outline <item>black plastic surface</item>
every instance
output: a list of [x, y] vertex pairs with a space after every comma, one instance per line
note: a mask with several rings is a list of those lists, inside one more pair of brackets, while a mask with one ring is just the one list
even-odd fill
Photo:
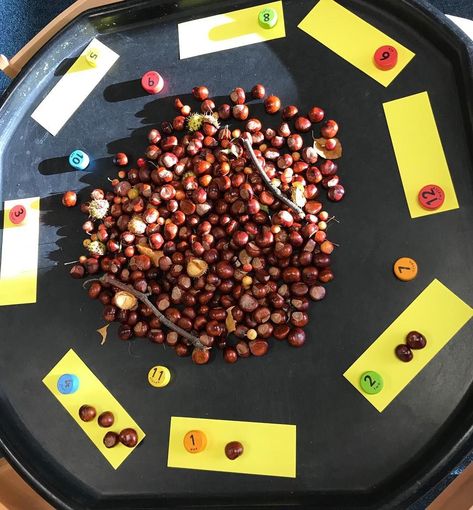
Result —
[[[75, 21], [48, 44], [9, 88], [0, 111], [0, 142], [1, 200], [41, 195], [41, 218], [38, 299], [37, 304], [0, 308], [0, 442], [17, 469], [59, 508], [277, 508], [404, 508], [434, 484], [472, 445], [473, 406], [472, 323], [466, 325], [381, 415], [342, 377], [343, 372], [435, 277], [467, 302], [473, 304], [473, 244], [472, 129], [472, 53], [453, 25], [432, 8], [413, 0], [340, 0], [343, 4], [414, 51], [417, 56], [388, 89], [378, 84], [296, 27], [316, 1], [288, 0], [284, 2], [287, 37], [283, 39], [179, 61], [176, 23], [255, 4], [251, 2], [181, 2], [179, 6], [146, 1], [98, 10]], [[59, 204], [62, 191], [81, 188], [81, 196], [116, 173], [109, 155], [121, 150], [139, 157], [146, 145], [146, 131], [174, 115], [172, 97], [187, 94], [195, 84], [207, 83], [214, 97], [221, 98], [238, 84], [248, 89], [257, 82], [304, 111], [316, 103], [340, 123], [344, 147], [341, 174], [348, 192], [345, 201], [329, 208], [340, 218], [331, 237], [342, 245], [335, 258], [336, 280], [328, 285], [328, 299], [311, 307], [308, 342], [301, 351], [277, 342], [268, 356], [226, 365], [220, 356], [203, 368], [147, 341], [120, 342], [112, 331], [103, 347], [95, 330], [103, 324], [100, 304], [90, 301], [78, 282], [70, 279], [63, 264], [76, 259], [82, 248], [81, 215], [78, 209], [66, 210]], [[170, 416], [187, 416], [297, 424], [297, 478], [291, 479], [166, 468]], [[428, 90], [461, 208], [457, 210], [413, 220], [409, 216], [381, 103]], [[147, 438], [115, 472], [40, 380], [71, 346], [147, 432]], [[82, 49], [96, 35], [121, 57], [56, 137], [50, 135], [29, 116]], [[420, 277], [406, 285], [391, 274], [392, 261], [406, 254], [419, 261]], [[146, 381], [147, 370], [157, 361], [170, 367], [175, 377], [166, 391], [155, 391]], [[145, 71], [155, 68], [165, 77], [166, 87], [159, 96], [146, 96], [137, 81]], [[85, 150], [94, 162], [89, 172], [72, 172], [65, 157], [76, 147]], [[416, 125], [406, 125], [415, 143]]]

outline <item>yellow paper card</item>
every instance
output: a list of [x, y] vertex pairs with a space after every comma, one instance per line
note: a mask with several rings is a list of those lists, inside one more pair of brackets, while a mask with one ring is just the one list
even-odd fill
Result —
[[[217, 15], [181, 23], [178, 26], [180, 59], [183, 59], [257, 43], [285, 37], [285, 29], [283, 5], [281, 1], [262, 4], [248, 8]], [[278, 22], [273, 28], [267, 29], [261, 27], [258, 21], [258, 13], [265, 8], [272, 8], [277, 12]]]
[[[382, 412], [395, 398], [473, 316], [473, 309], [453, 293], [439, 281], [435, 279], [401, 314], [354, 363], [343, 375], [378, 411]], [[427, 345], [424, 349], [414, 351], [414, 357], [412, 361], [407, 363], [400, 361], [395, 355], [394, 351], [396, 346], [403, 342], [408, 332], [414, 330], [420, 331], [427, 338]], [[384, 387], [380, 393], [374, 394], [365, 394], [360, 387], [360, 379], [363, 373], [371, 370], [378, 373], [384, 378]]]
[[[39, 231], [40, 201], [39, 197], [6, 201], [4, 207], [4, 216], [2, 250], [0, 272], [0, 306], [20, 304], [35, 303], [37, 298], [37, 278]], [[21, 223], [15, 224], [10, 221], [9, 216], [10, 212], [16, 205], [21, 214], [25, 214], [24, 219]]]
[[[415, 218], [447, 211], [457, 209], [459, 205], [442, 145], [428, 93], [424, 92], [389, 102], [383, 104], [402, 182], [411, 217]], [[418, 200], [418, 193], [424, 186], [434, 184], [441, 187], [445, 194], [445, 201], [440, 208], [433, 210], [423, 209]], [[412, 137], [412, 133], [408, 126], [415, 126], [415, 142]]]
[[[71, 348], [42, 381], [58, 400], [113, 467], [116, 470], [126, 458], [133, 452], [134, 448], [126, 447], [120, 443], [112, 448], [106, 448], [103, 443], [103, 438], [107, 431], [111, 430], [118, 433], [125, 428], [134, 428], [138, 435], [138, 445], [146, 435], [128, 413], [72, 349]], [[79, 408], [85, 404], [93, 405], [96, 409], [98, 417], [103, 411], [110, 411], [114, 414], [115, 420], [114, 425], [109, 428], [103, 428], [99, 426], [96, 419], [90, 422], [83, 422], [78, 415]], [[75, 374], [79, 379], [79, 389], [74, 393], [64, 395], [57, 390], [57, 381], [62, 374]]]
[[[320, 0], [301, 22], [298, 27], [341, 57], [366, 74], [386, 87], [396, 78], [412, 59], [416, 55], [405, 47], [333, 0]], [[374, 62], [374, 55], [377, 49], [386, 45], [394, 46], [398, 52], [398, 63], [393, 69], [386, 71], [378, 69]]]
[[[296, 478], [296, 426], [279, 424], [181, 417], [171, 417], [168, 459], [168, 467], [184, 468], [202, 470]], [[190, 430], [200, 430], [206, 435], [207, 443], [205, 450], [199, 453], [189, 453], [184, 447], [184, 437]], [[232, 441], [240, 441], [244, 448], [244, 454], [234, 460], [228, 459], [225, 454], [225, 445]]]
[[[93, 39], [70, 68], [33, 112], [31, 117], [54, 136], [55, 136], [107, 73], [120, 56], [96, 39]], [[88, 62], [87, 57], [91, 54], [97, 57], [93, 66]]]

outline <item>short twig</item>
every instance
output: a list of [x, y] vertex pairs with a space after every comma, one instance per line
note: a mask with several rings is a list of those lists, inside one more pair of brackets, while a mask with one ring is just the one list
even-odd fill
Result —
[[252, 160], [254, 166], [262, 178], [265, 184], [274, 196], [298, 214], [301, 219], [305, 219], [305, 213], [300, 207], [295, 204], [288, 198], [278, 189], [273, 186], [269, 178], [264, 170], [259, 163], [254, 152], [250, 141], [242, 136], [242, 142], [249, 153]]
[[159, 319], [161, 323], [181, 336], [187, 339], [197, 348], [204, 350], [210, 349], [202, 344], [199, 339], [175, 324], [171, 321], [157, 309], [149, 299], [147, 295], [138, 291], [133, 287], [118, 280], [109, 274], [106, 274], [100, 278], [87, 280], [84, 284], [93, 281], [98, 281], [102, 283], [109, 284], [124, 291], [128, 292], [133, 295], [152, 310], [153, 314]]
[[339, 224], [340, 224], [340, 221], [334, 216], [331, 217], [327, 219], [329, 220], [326, 221], [327, 225], [332, 221], [334, 221]]

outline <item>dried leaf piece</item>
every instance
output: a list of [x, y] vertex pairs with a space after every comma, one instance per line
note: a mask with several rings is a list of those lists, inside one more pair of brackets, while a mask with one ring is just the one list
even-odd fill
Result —
[[110, 323], [107, 324], [101, 328], [97, 329], [96, 331], [102, 336], [101, 345], [105, 345], [104, 344], [107, 338], [108, 328], [110, 325]]
[[235, 331], [236, 329], [236, 322], [232, 314], [232, 310], [234, 307], [233, 305], [226, 310], [227, 315], [225, 325], [226, 325], [227, 333], [229, 334]]
[[301, 182], [297, 181], [292, 183], [291, 194], [291, 198], [294, 203], [301, 208], [304, 207], [307, 202], [307, 199], [305, 198], [304, 191], [304, 186]]
[[115, 294], [113, 301], [114, 305], [123, 310], [130, 310], [134, 309], [137, 305], [138, 301], [136, 297], [132, 294], [126, 291], [120, 291]]
[[194, 258], [189, 261], [187, 265], [187, 274], [192, 278], [197, 278], [202, 276], [206, 273], [208, 268], [208, 264], [202, 259]]
[[230, 148], [230, 150], [231, 154], [235, 156], [237, 159], [241, 154], [240, 148], [235, 144], [232, 144]]
[[250, 264], [252, 260], [252, 258], [247, 252], [244, 248], [243, 250], [241, 250], [238, 256], [239, 259], [242, 264]]
[[313, 146], [318, 155], [326, 159], [334, 160], [335, 159], [339, 159], [342, 155], [342, 146], [340, 140], [337, 138], [333, 138], [336, 142], [335, 149], [331, 150], [327, 150], [325, 147], [326, 139], [324, 138], [319, 138], [314, 140], [314, 144]]
[[146, 255], [150, 258], [151, 262], [155, 267], [159, 267], [159, 259], [164, 255], [163, 251], [153, 250], [147, 246], [138, 244], [137, 248], [140, 253], [141, 254]]

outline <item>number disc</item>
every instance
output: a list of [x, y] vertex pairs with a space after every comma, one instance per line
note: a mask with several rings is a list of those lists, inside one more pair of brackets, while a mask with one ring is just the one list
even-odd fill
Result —
[[278, 20], [278, 16], [277, 11], [272, 8], [265, 8], [259, 12], [258, 19], [260, 26], [266, 29], [271, 29], [276, 25]]
[[87, 52], [86, 56], [86, 60], [88, 64], [92, 67], [97, 67], [99, 59], [100, 54], [98, 50], [92, 49]]
[[79, 386], [79, 380], [77, 376], [73, 374], [64, 374], [59, 377], [57, 384], [57, 388], [60, 393], [65, 395], [74, 393], [78, 390]]
[[378, 48], [374, 55], [374, 62], [376, 66], [381, 70], [386, 71], [393, 69], [397, 65], [398, 57], [398, 53], [395, 47], [391, 46], [383, 46]]
[[374, 371], [368, 371], [363, 373], [360, 379], [360, 385], [363, 391], [368, 394], [376, 394], [382, 391], [384, 384], [382, 376], [378, 373]]
[[440, 208], [443, 204], [445, 200], [445, 194], [443, 190], [440, 186], [433, 184], [425, 186], [419, 191], [418, 195], [418, 199], [422, 207], [426, 209], [433, 210]]
[[148, 381], [152, 386], [160, 388], [168, 385], [171, 379], [171, 375], [169, 370], [167, 367], [158, 365], [151, 368], [148, 374]]
[[408, 281], [412, 280], [417, 277], [418, 271], [418, 267], [416, 261], [411, 258], [407, 257], [402, 257], [397, 260], [394, 264], [393, 269], [395, 275], [399, 280], [404, 281]]
[[9, 212], [9, 218], [11, 222], [12, 223], [16, 225], [21, 224], [19, 223], [23, 222], [26, 216], [26, 210], [24, 206], [20, 205], [15, 205]]
[[206, 435], [202, 431], [196, 430], [191, 430], [185, 435], [183, 440], [185, 449], [190, 453], [197, 453], [201, 452], [206, 449], [207, 441]]
[[164, 81], [160, 74], [155, 71], [149, 71], [144, 74], [141, 80], [141, 84], [144, 90], [150, 94], [155, 94], [160, 93], [164, 86]]

